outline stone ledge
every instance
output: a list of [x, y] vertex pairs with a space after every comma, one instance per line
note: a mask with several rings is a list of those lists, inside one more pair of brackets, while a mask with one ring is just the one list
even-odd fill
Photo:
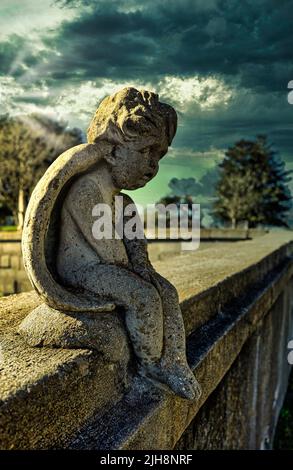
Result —
[[[127, 364], [105, 364], [97, 354], [84, 350], [33, 349], [27, 347], [15, 333], [15, 329], [24, 316], [39, 303], [35, 294], [29, 293], [12, 296], [0, 300], [1, 341], [3, 356], [0, 395], [0, 448], [37, 448], [60, 447], [87, 448], [172, 448], [199, 408], [219, 382], [234, 361], [246, 340], [292, 276], [292, 232], [281, 232], [277, 235], [271, 234], [251, 241], [227, 244], [225, 250], [216, 247], [209, 250], [210, 265], [207, 260], [208, 252], [197, 252], [156, 264], [156, 268], [172, 281], [179, 289], [184, 317], [189, 335], [188, 343], [189, 359], [205, 391], [200, 403], [191, 404], [156, 389], [150, 384], [146, 386], [126, 370]], [[180, 266], [182, 261], [185, 269], [184, 278]], [[181, 289], [185, 279], [187, 285], [186, 289]], [[221, 253], [221, 263], [215, 262]], [[263, 283], [255, 282], [261, 278]]]
[[293, 275], [293, 259], [288, 259], [272, 272], [248, 294], [244, 295], [242, 299], [235, 299], [226, 305], [220, 315], [216, 316], [189, 336], [187, 343], [187, 347], [189, 363], [194, 371], [203, 389], [203, 394], [199, 402], [191, 403], [160, 392], [155, 389], [145, 391], [138, 379], [131, 390], [106, 415], [93, 419], [72, 441], [68, 447], [75, 449], [141, 449], [145, 450], [158, 449], [173, 449], [183, 433], [207, 399], [223, 378], [239, 354], [246, 341], [250, 337]]
[[0, 243], [2, 242], [6, 242], [10, 241], [15, 242], [20, 242], [21, 240], [21, 232], [17, 231], [0, 231]]

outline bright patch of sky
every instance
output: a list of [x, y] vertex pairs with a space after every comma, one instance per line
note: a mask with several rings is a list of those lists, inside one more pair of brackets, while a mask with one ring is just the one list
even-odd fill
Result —
[[55, 4], [52, 0], [42, 0], [38, 1], [34, 0], [1, 0], [0, 11], [1, 11], [0, 20], [0, 39], [4, 39], [14, 34], [17, 34], [24, 37], [29, 36], [38, 42], [40, 42], [39, 32], [46, 30], [55, 29], [62, 21], [72, 19], [77, 13], [74, 9], [68, 10], [62, 9]]

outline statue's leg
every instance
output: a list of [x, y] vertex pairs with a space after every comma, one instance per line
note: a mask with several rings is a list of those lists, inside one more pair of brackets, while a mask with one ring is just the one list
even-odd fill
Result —
[[126, 313], [126, 324], [133, 347], [142, 367], [146, 369], [151, 369], [160, 359], [162, 355], [163, 343], [163, 315], [161, 299], [157, 289], [151, 284], [146, 282], [137, 275], [123, 268], [113, 265], [92, 264], [83, 270], [79, 270], [75, 283], [76, 286], [81, 286], [87, 290], [107, 299], [114, 301], [117, 306], [123, 306]]
[[[126, 324], [133, 347], [140, 364], [140, 371], [146, 375], [162, 383], [166, 384], [177, 394], [185, 398], [193, 399], [199, 396], [199, 386], [186, 361], [185, 348], [185, 336], [182, 318], [177, 297], [177, 306], [174, 298], [167, 301], [168, 294], [161, 285], [155, 286], [145, 281], [137, 275], [126, 269], [113, 265], [94, 264], [86, 267], [83, 271], [79, 270], [76, 284], [104, 298], [108, 299], [125, 308], [126, 316]], [[165, 303], [165, 309], [161, 303]]]
[[160, 294], [163, 308], [164, 324], [164, 337], [163, 341], [164, 345], [161, 362], [163, 371], [168, 371], [168, 376], [167, 381], [173, 390], [177, 388], [180, 390], [185, 387], [186, 392], [186, 396], [190, 395], [190, 397], [198, 398], [201, 394], [201, 390], [199, 385], [187, 363], [186, 354], [186, 337], [183, 319], [179, 303], [178, 294], [176, 288], [166, 279], [156, 273], [153, 277], [153, 282]]
[[176, 288], [166, 279], [156, 273], [153, 280], [155, 286], [159, 292], [163, 306], [164, 318], [164, 349], [163, 353], [166, 358], [171, 355], [174, 359], [175, 354], [181, 359], [186, 357], [186, 338], [184, 324], [180, 307], [178, 295]]

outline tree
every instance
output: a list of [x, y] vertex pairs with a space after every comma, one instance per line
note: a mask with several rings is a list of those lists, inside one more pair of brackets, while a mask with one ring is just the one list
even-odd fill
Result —
[[[183, 203], [187, 209], [189, 224], [192, 220], [194, 197], [200, 190], [201, 186], [193, 177], [179, 179], [175, 177], [169, 181], [168, 185], [171, 190], [171, 193], [163, 197], [158, 201], [156, 205], [161, 205], [165, 206], [172, 205], [176, 206], [177, 213], [180, 218], [181, 216], [181, 209], [180, 207]], [[167, 226], [169, 226], [170, 220], [170, 214], [167, 214]]]
[[219, 175], [219, 170], [218, 165], [214, 167], [207, 170], [207, 172], [203, 174], [199, 182], [201, 186], [199, 194], [208, 201], [214, 199], [215, 195], [216, 188], [218, 183]]
[[15, 220], [18, 224], [20, 230], [23, 226], [24, 215], [28, 199], [34, 187], [50, 164], [57, 158], [57, 156], [69, 148], [82, 142], [82, 135], [80, 130], [76, 129], [67, 129], [65, 123], [60, 122], [56, 122], [44, 116], [34, 114], [30, 116], [15, 117], [11, 117], [7, 115], [0, 117], [0, 202], [11, 210]]
[[201, 190], [201, 185], [192, 177], [179, 179], [174, 177], [170, 181], [168, 185], [170, 188], [173, 196], [177, 196], [183, 198], [183, 199], [187, 197], [196, 196]]
[[0, 204], [0, 225], [5, 225], [6, 221], [7, 221], [7, 217], [11, 216], [12, 214], [11, 210], [5, 204], [1, 203]]
[[234, 229], [240, 221], [247, 221], [249, 227], [255, 227], [257, 224], [287, 226], [286, 215], [291, 206], [291, 194], [287, 184], [291, 180], [290, 176], [291, 172], [285, 170], [285, 164], [277, 153], [267, 141], [266, 136], [258, 136], [255, 141], [241, 140], [227, 150], [224, 160], [220, 165], [220, 176], [216, 191], [217, 199], [215, 203], [215, 214], [224, 221], [229, 221]]

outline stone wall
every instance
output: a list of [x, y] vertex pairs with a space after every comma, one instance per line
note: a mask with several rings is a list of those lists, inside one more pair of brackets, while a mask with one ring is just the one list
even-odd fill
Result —
[[7, 295], [27, 291], [31, 289], [31, 285], [27, 277], [23, 266], [21, 250], [20, 234], [16, 232], [0, 232], [0, 295]]
[[157, 270], [175, 284], [179, 292], [187, 336], [187, 347], [189, 362], [204, 390], [199, 402], [190, 402], [171, 395], [138, 377], [126, 351], [118, 362], [108, 363], [94, 351], [39, 348], [29, 348], [16, 333], [17, 326], [27, 313], [39, 303], [36, 294], [31, 292], [2, 298], [0, 302], [1, 373], [0, 378], [0, 449], [68, 448], [79, 449], [216, 449], [270, 448], [276, 422], [286, 389], [289, 370], [287, 359], [287, 343], [293, 336], [292, 322], [293, 262], [292, 232], [276, 232], [254, 240], [216, 245], [210, 249], [178, 255], [155, 263]]
[[[31, 285], [27, 277], [23, 266], [21, 250], [21, 236], [19, 232], [0, 232], [0, 296], [24, 292], [31, 290]], [[265, 231], [255, 230], [205, 229], [201, 229], [201, 241], [206, 242], [230, 240], [242, 240], [249, 239], [264, 235]], [[178, 255], [181, 251], [181, 243], [176, 241], [153, 241], [148, 245], [149, 254], [152, 261], [163, 259], [175, 254]]]
[[288, 353], [287, 346], [289, 339], [293, 337], [293, 278], [287, 286], [264, 318], [258, 325], [254, 333], [246, 342], [237, 358], [220, 383], [207, 400], [176, 445], [176, 449], [216, 450], [241, 449], [271, 449], [278, 417], [286, 391], [290, 368], [286, 360]]

